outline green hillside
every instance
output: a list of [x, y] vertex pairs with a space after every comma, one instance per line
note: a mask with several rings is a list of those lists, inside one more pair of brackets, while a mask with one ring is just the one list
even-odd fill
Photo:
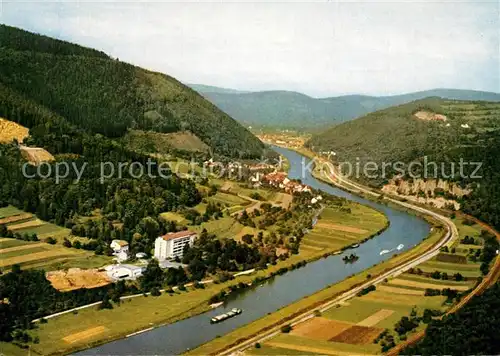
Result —
[[[414, 161], [423, 162], [424, 156], [428, 156], [428, 162], [436, 162], [440, 168], [443, 162], [446, 170], [438, 169], [439, 177], [474, 187], [474, 193], [463, 200], [463, 210], [500, 227], [500, 149], [500, 103], [492, 102], [447, 100], [436, 98], [430, 98], [376, 112], [355, 120], [341, 124], [312, 137], [306, 145], [316, 151], [335, 151], [339, 162], [351, 162], [354, 166], [358, 160], [362, 164], [371, 161], [377, 162], [382, 173], [382, 162], [391, 163], [401, 161], [408, 164]], [[476, 166], [466, 166], [464, 172], [467, 178], [461, 178], [459, 172], [460, 158], [467, 162], [483, 162], [482, 169], [475, 175], [482, 175], [481, 180], [470, 177]], [[450, 178], [451, 162], [456, 163], [455, 177]], [[382, 177], [369, 182], [379, 185], [387, 181]], [[437, 120], [435, 114], [444, 115], [446, 121]], [[385, 171], [390, 175], [396, 172], [389, 168]], [[431, 176], [435, 169], [431, 167], [428, 172]], [[426, 120], [422, 113], [431, 115]], [[422, 174], [422, 170], [414, 172]]]
[[[257, 157], [261, 155], [263, 147], [262, 143], [243, 127], [198, 94], [175, 79], [164, 74], [152, 72], [110, 58], [100, 52], [2, 25], [0, 29], [0, 82], [4, 88], [36, 103], [71, 123], [92, 133], [98, 133], [111, 137], [120, 137], [125, 135], [129, 129], [149, 130], [164, 133], [183, 131], [190, 131], [220, 155], [235, 157]], [[17, 114], [8, 110], [13, 104], [2, 101], [3, 115], [8, 119], [16, 121]]]
[[232, 92], [227, 89], [196, 85], [191, 86], [225, 112], [246, 125], [261, 127], [312, 129], [343, 122], [365, 115], [372, 112], [393, 106], [407, 103], [429, 97], [439, 97], [460, 100], [473, 100], [500, 101], [500, 94], [480, 91], [448, 89], [437, 89], [393, 96], [383, 96], [379, 97], [362, 95], [350, 95], [326, 98], [313, 98], [297, 92], [281, 91], [271, 91], [244, 93]]

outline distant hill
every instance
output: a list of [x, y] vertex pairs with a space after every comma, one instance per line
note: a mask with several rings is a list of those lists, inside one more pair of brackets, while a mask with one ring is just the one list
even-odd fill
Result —
[[362, 95], [350, 95], [326, 98], [313, 98], [300, 93], [287, 91], [270, 91], [243, 93], [235, 93], [228, 89], [199, 86], [191, 86], [196, 90], [221, 109], [244, 124], [262, 127], [297, 128], [307, 129], [330, 125], [347, 121], [381, 109], [403, 104], [428, 97], [439, 97], [448, 99], [467, 100], [500, 101], [500, 94], [494, 93], [468, 90], [446, 89], [436, 89], [395, 96], [383, 96], [379, 97]]
[[243, 91], [234, 89], [226, 88], [222, 88], [208, 85], [198, 84], [185, 84], [200, 93], [210, 93], [231, 94], [235, 94], [250, 93], [250, 91]]
[[[363, 117], [333, 127], [312, 137], [305, 145], [316, 151], [335, 151], [338, 162], [351, 162], [353, 168], [359, 161], [362, 168], [366, 162], [374, 162], [378, 164], [378, 178], [372, 178], [362, 175], [358, 178], [380, 186], [386, 183], [388, 178], [398, 172], [390, 167], [386, 171], [388, 177], [383, 177], [381, 169], [383, 163], [393, 164], [398, 161], [407, 164], [415, 161], [423, 163], [426, 155], [428, 162], [436, 162], [438, 167], [444, 164], [445, 169], [438, 168], [438, 177], [447, 180], [452, 180], [463, 186], [473, 186], [473, 193], [461, 201], [463, 210], [500, 228], [500, 149], [500, 102], [450, 100], [438, 98], [428, 98], [374, 112]], [[476, 165], [466, 165], [464, 169], [464, 178], [460, 176], [459, 163], [462, 159], [465, 162], [482, 162], [481, 171], [473, 172]], [[430, 165], [429, 176], [433, 176], [434, 168]], [[455, 176], [451, 177], [452, 164], [454, 164]], [[414, 178], [407, 174], [406, 178], [410, 180]], [[422, 176], [422, 169], [418, 173]]]
[[232, 157], [259, 157], [264, 147], [262, 143], [245, 128], [194, 91], [168, 75], [149, 71], [111, 58], [101, 52], [70, 43], [31, 33], [12, 27], [0, 25], [0, 90], [5, 93], [0, 102], [0, 115], [12, 121], [17, 121], [17, 117], [26, 117], [19, 112], [25, 100], [40, 106], [38, 112], [45, 110], [82, 129], [114, 138], [124, 137], [130, 129], [162, 133], [189, 132], [195, 135], [215, 153]]

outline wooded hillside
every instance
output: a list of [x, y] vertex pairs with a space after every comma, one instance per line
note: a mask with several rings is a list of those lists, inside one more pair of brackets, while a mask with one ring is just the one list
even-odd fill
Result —
[[[500, 150], [500, 103], [492, 102], [447, 100], [436, 98], [430, 98], [379, 111], [349, 122], [335, 126], [328, 130], [315, 136], [306, 145], [316, 151], [334, 151], [338, 162], [350, 162], [354, 165], [359, 160], [362, 167], [365, 162], [376, 162], [379, 166], [379, 178], [375, 179], [359, 178], [379, 187], [397, 172], [389, 167], [386, 171], [387, 177], [382, 176], [381, 167], [383, 162], [389, 163], [402, 162], [407, 166], [414, 161], [422, 163], [427, 155], [427, 162], [435, 162], [437, 166], [437, 177], [456, 182], [473, 189], [473, 193], [460, 199], [463, 210], [500, 229]], [[464, 169], [465, 177], [461, 177], [459, 166], [460, 159], [466, 162], [482, 162], [481, 170], [474, 172], [476, 165], [467, 165]], [[433, 176], [435, 169], [431, 166], [428, 175]], [[452, 162], [455, 172], [452, 177]], [[413, 173], [423, 174], [422, 170]], [[406, 178], [411, 178], [407, 172]]]
[[[0, 29], [0, 83], [10, 96], [17, 96], [21, 100], [30, 100], [33, 105], [39, 105], [38, 111], [50, 111], [90, 133], [98, 133], [111, 137], [122, 137], [130, 128], [163, 132], [189, 131], [197, 136], [217, 154], [239, 158], [260, 157], [264, 145], [242, 126], [191, 89], [165, 74], [151, 72], [111, 58], [101, 52], [2, 25]], [[18, 123], [20, 106], [1, 98], [2, 116]]]

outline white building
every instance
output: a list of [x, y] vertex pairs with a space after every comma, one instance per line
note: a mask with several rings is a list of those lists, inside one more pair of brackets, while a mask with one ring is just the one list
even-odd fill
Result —
[[197, 236], [196, 232], [188, 231], [187, 230], [174, 233], [169, 233], [163, 236], [158, 237], [155, 242], [155, 246], [154, 257], [160, 261], [162, 261], [169, 258], [182, 257], [184, 249], [186, 245], [192, 246]]
[[123, 252], [127, 252], [128, 254], [129, 246], [129, 245], [127, 241], [121, 240], [115, 240], [117, 239], [113, 240], [112, 241], [110, 245], [111, 249], [116, 253]]
[[144, 267], [135, 266], [133, 265], [120, 264], [118, 265], [112, 265], [105, 267], [106, 272], [108, 276], [114, 280], [126, 279], [130, 279], [134, 280], [142, 275], [142, 274], [145, 269]]
[[129, 247], [129, 245], [127, 241], [121, 240], [116, 240], [116, 239], [111, 242], [110, 246], [113, 251], [113, 253], [117, 258], [118, 261], [124, 261], [128, 259]]

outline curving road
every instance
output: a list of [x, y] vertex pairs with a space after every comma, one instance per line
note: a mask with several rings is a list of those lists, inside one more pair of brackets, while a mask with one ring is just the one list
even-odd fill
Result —
[[[430, 216], [443, 223], [447, 230], [442, 239], [422, 254], [409, 260], [360, 285], [345, 292], [336, 298], [325, 303], [313, 309], [308, 310], [294, 318], [276, 326], [238, 344], [238, 345], [228, 348], [217, 353], [219, 355], [228, 355], [242, 351], [252, 346], [259, 341], [260, 343], [277, 335], [281, 332], [281, 327], [287, 324], [296, 325], [314, 317], [314, 312], [318, 311], [322, 312], [332, 307], [353, 297], [364, 288], [381, 283], [386, 278], [395, 277], [416, 266], [432, 258], [438, 254], [441, 247], [451, 244], [458, 236], [458, 230], [452, 221], [447, 217], [425, 208], [384, 196], [384, 199], [398, 205], [418, 212]], [[380, 195], [361, 185], [350, 181], [336, 172], [332, 163], [320, 158], [320, 162], [327, 166], [329, 170], [329, 174], [325, 174], [325, 178], [330, 182], [340, 188], [356, 193], [362, 192], [378, 198]]]

